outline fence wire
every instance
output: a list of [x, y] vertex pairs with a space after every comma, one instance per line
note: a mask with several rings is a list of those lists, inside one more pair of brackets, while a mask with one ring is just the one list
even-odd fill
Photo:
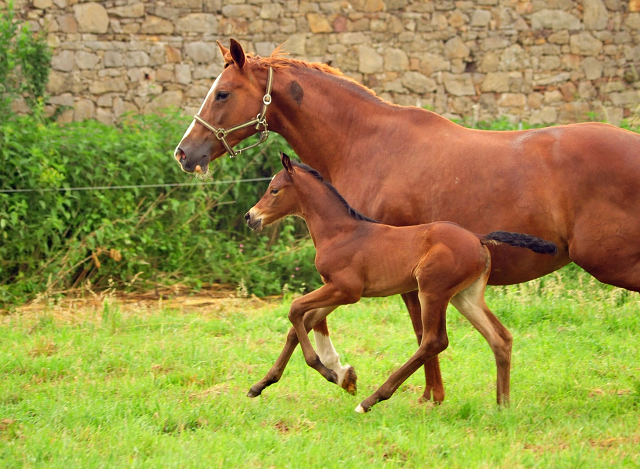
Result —
[[174, 183], [158, 184], [136, 185], [106, 186], [91, 186], [87, 187], [57, 188], [29, 189], [0, 189], [0, 193], [14, 193], [37, 192], [53, 192], [76, 191], [110, 190], [141, 188], [176, 187], [192, 187], [210, 185], [242, 183], [268, 181], [273, 178], [268, 177], [264, 177], [260, 178], [242, 179], [227, 181], [213, 181], [193, 183]]

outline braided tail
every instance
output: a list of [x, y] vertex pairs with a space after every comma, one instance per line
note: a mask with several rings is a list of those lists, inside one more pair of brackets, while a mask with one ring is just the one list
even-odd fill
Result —
[[502, 231], [495, 231], [483, 236], [479, 236], [481, 243], [485, 245], [490, 244], [508, 244], [515, 247], [525, 248], [537, 253], [553, 255], [557, 254], [557, 248], [556, 244], [537, 237], [525, 234]]

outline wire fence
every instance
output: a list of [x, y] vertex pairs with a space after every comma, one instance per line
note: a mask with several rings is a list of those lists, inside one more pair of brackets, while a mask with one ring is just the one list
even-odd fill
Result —
[[190, 187], [210, 185], [231, 184], [255, 182], [268, 181], [273, 178], [268, 177], [243, 179], [227, 181], [213, 181], [193, 183], [172, 183], [158, 184], [136, 185], [106, 186], [75, 187], [69, 188], [62, 187], [62, 188], [25, 189], [0, 189], [0, 193], [14, 193], [37, 192], [53, 192], [76, 191], [110, 190], [142, 188], [175, 187]]

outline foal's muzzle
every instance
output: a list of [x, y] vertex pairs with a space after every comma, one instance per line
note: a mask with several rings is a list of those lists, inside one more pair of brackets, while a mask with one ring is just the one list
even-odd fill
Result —
[[254, 217], [253, 216], [252, 217], [251, 210], [245, 214], [245, 219], [248, 226], [253, 230], [257, 231], [261, 231], [262, 229], [262, 218]]

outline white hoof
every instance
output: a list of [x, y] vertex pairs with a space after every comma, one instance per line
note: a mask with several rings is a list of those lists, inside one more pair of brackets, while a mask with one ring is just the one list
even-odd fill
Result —
[[363, 407], [359, 404], [356, 408], [355, 411], [359, 413], [366, 413]]

